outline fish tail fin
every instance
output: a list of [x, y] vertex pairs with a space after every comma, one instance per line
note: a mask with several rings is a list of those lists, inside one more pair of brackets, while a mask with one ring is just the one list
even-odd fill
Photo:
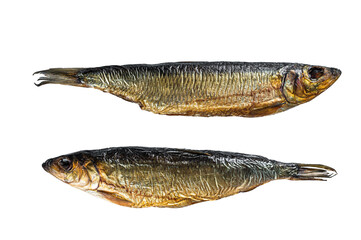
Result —
[[76, 86], [80, 86], [84, 87], [87, 85], [83, 82], [84, 78], [82, 74], [82, 70], [84, 70], [84, 68], [53, 68], [51, 69], [36, 72], [32, 75], [39, 74], [44, 75], [38, 78], [37, 82], [35, 82], [35, 86], [40, 86], [51, 83], [54, 84], [59, 84]]
[[290, 164], [288, 169], [289, 169], [288, 179], [293, 180], [314, 180], [325, 181], [329, 178], [331, 178], [337, 174], [336, 170], [328, 166], [319, 164]]

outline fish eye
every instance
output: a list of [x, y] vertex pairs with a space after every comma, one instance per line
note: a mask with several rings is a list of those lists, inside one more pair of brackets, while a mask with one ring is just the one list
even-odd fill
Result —
[[320, 67], [311, 67], [308, 71], [308, 72], [310, 79], [314, 81], [317, 80], [324, 75], [324, 69]]
[[66, 158], [61, 158], [63, 159], [60, 159], [58, 163], [61, 168], [66, 171], [70, 171], [72, 167], [72, 163], [71, 160], [70, 160]]

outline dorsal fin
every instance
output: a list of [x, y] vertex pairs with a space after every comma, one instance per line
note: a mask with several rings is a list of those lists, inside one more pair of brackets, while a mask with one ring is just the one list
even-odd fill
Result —
[[179, 149], [179, 151], [183, 151], [183, 152], [199, 155], [210, 156], [212, 155], [206, 152], [203, 152], [199, 150], [193, 150], [183, 149]]

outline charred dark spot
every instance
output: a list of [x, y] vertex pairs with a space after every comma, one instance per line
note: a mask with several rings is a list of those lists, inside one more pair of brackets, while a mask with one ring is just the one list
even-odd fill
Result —
[[70, 171], [72, 168], [72, 161], [66, 158], [63, 158], [59, 160], [58, 165], [65, 171]]
[[324, 75], [324, 69], [320, 67], [313, 67], [308, 70], [308, 73], [311, 80], [317, 80]]

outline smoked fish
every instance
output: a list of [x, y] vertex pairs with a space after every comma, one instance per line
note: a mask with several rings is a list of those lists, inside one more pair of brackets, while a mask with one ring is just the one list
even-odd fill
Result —
[[282, 163], [260, 156], [229, 152], [164, 148], [128, 147], [120, 147], [86, 151], [82, 151], [49, 159], [42, 165], [45, 170], [62, 181], [72, 186], [120, 205], [134, 208], [153, 207], [182, 207], [205, 201], [214, 200], [233, 195], [240, 192], [247, 192], [267, 182], [278, 179], [301, 180], [325, 180], [337, 174], [333, 168], [324, 165], [314, 164]]
[[51, 83], [94, 88], [110, 93], [131, 102], [138, 103], [141, 109], [158, 114], [198, 116], [235, 116], [252, 117], [263, 116], [281, 112], [311, 100], [320, 94], [333, 84], [341, 76], [341, 71], [335, 68], [293, 63], [214, 62], [178, 62], [150, 65], [145, 64], [114, 66], [108, 66], [93, 68], [57, 68], [36, 72], [44, 76], [38, 78], [37, 86]]

